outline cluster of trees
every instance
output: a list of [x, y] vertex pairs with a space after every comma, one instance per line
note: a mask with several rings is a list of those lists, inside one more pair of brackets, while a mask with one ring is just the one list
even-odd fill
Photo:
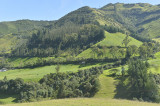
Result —
[[125, 32], [122, 28], [118, 28], [118, 27], [112, 25], [108, 26], [105, 24], [106, 25], [102, 26], [103, 29], [110, 33], [114, 33], [118, 32], [125, 33]]
[[154, 57], [154, 54], [159, 51], [158, 48], [159, 44], [155, 44], [150, 42], [148, 43], [142, 43], [144, 44], [140, 46], [139, 49], [139, 53], [141, 58]]
[[143, 42], [150, 42], [153, 41], [149, 38], [145, 38], [147, 37], [140, 36], [134, 32], [133, 32], [129, 35], [136, 39]]
[[137, 46], [133, 45], [127, 47], [126, 54], [126, 58], [128, 59], [132, 56], [136, 56], [137, 55], [141, 57], [139, 58], [146, 59], [147, 59], [151, 57], [152, 58], [154, 58], [154, 54], [159, 51], [159, 47], [158, 49], [159, 44], [154, 43], [150, 42], [146, 42], [144, 43], [138, 48]]
[[158, 102], [160, 101], [160, 98], [159, 89], [154, 76], [152, 73], [148, 73], [147, 69], [149, 68], [149, 64], [148, 62], [144, 62], [141, 60], [137, 59], [133, 60], [133, 59], [129, 61], [127, 75], [128, 73], [128, 77], [126, 77], [127, 81], [128, 81], [127, 86], [128, 90], [128, 94], [129, 94], [131, 98], [135, 98], [140, 99], [145, 101], [149, 101]]
[[154, 58], [154, 54], [160, 50], [158, 48], [159, 44], [149, 42], [147, 43], [145, 43], [139, 47], [138, 47], [134, 45], [130, 45], [126, 47], [119, 47], [115, 46], [111, 47], [101, 46], [92, 46], [91, 48], [92, 52], [92, 56], [90, 58], [86, 57], [88, 58], [83, 57], [79, 58], [75, 58], [74, 56], [70, 56], [58, 58], [51, 58], [53, 57], [47, 58], [38, 58], [31, 61], [21, 62], [18, 66], [14, 66], [11, 64], [7, 62], [5, 58], [1, 58], [0, 60], [1, 64], [1, 67], [12, 68], [33, 68], [41, 66], [50, 65], [54, 65], [58, 63], [65, 64], [80, 64], [84, 61], [87, 63], [105, 62], [116, 62], [116, 61], [125, 59], [128, 60], [133, 57], [139, 57], [143, 59]]
[[126, 59], [128, 59], [132, 56], [139, 55], [141, 58], [146, 59], [149, 57], [152, 57], [153, 58], [155, 53], [159, 51], [159, 46], [158, 48], [159, 44], [158, 43], [150, 42], [145, 42], [138, 48], [137, 46], [133, 45], [128, 46], [128, 45], [131, 40], [130, 41], [129, 36], [126, 36], [123, 41], [122, 44], [124, 44], [124, 45], [126, 49]]
[[91, 47], [92, 53], [92, 58], [97, 59], [101, 59], [99, 58], [104, 59], [120, 59], [124, 58], [126, 53], [126, 49], [122, 47], [113, 46], [111, 47], [96, 45], [98, 46], [93, 46]]
[[155, 80], [156, 84], [160, 84], [160, 74], [153, 74], [153, 76]]
[[80, 70], [76, 73], [61, 73], [59, 72], [60, 68], [58, 65], [56, 69], [57, 71], [57, 73], [52, 73], [44, 76], [38, 83], [34, 82], [25, 82], [21, 79], [9, 80], [8, 81], [6, 77], [2, 80], [0, 80], [0, 92], [6, 94], [18, 94], [18, 96], [17, 100], [20, 102], [33, 101], [44, 98], [62, 98], [81, 97], [92, 97], [99, 89], [99, 83], [98, 76], [103, 72], [103, 68], [101, 67], [96, 67], [88, 69], [82, 70]]
[[97, 59], [101, 58], [105, 58], [109, 59], [107, 58], [114, 59], [120, 59], [124, 58], [129, 59], [132, 57], [139, 56], [141, 58], [145, 59], [150, 58], [148, 57], [154, 58], [154, 54], [159, 51], [158, 46], [160, 45], [152, 42], [147, 42], [143, 43], [140, 47], [138, 47], [135, 45], [129, 45], [128, 47], [129, 42], [131, 41], [128, 37], [127, 35], [126, 38], [123, 40], [122, 45], [123, 43], [125, 47], [111, 46], [113, 47], [99, 46], [100, 45], [96, 46], [92, 46], [91, 48], [93, 55], [92, 53], [93, 57], [91, 57]]
[[71, 55], [73, 54], [77, 54], [82, 51], [101, 40], [105, 37], [104, 34], [104, 30], [99, 27], [95, 25], [87, 24], [82, 26], [76, 25], [72, 23], [68, 23], [61, 27], [55, 28], [51, 30], [46, 29], [40, 30], [36, 33], [34, 33], [28, 42], [28, 43], [21, 46], [14, 50], [11, 54], [11, 56], [19, 56], [23, 57], [28, 56], [32, 57], [37, 56], [41, 57], [42, 56], [49, 56], [54, 55], [58, 56], [64, 53]]

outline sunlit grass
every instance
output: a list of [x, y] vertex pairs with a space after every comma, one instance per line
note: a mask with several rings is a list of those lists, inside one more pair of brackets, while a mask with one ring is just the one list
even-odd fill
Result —
[[[20, 78], [24, 79], [26, 81], [37, 81], [43, 77], [43, 76], [47, 74], [54, 73], [56, 72], [56, 68], [55, 70], [56, 65], [51, 65], [53, 66], [47, 66], [30, 69], [30, 68], [25, 69], [21, 69], [9, 70], [5, 72], [0, 72], [0, 79], [3, 79], [5, 75], [8, 78], [6, 79], [11, 79]], [[74, 65], [68, 64], [70, 65], [61, 65], [60, 68], [60, 72], [74, 72], [78, 71], [79, 68], [80, 70], [79, 65]]]
[[[123, 39], [127, 36], [125, 34], [119, 33], [111, 33], [105, 32], [105, 34], [106, 38], [103, 40], [97, 43], [96, 45], [107, 46], [119, 46], [124, 47], [124, 45], [122, 45], [122, 43]], [[132, 40], [130, 41], [129, 45], [136, 45], [138, 47], [143, 43], [131, 37], [128, 38]]]
[[101, 98], [78, 98], [74, 99], [64, 99], [52, 100], [44, 101], [29, 103], [16, 104], [8, 105], [4, 105], [7, 106], [159, 106], [160, 104], [152, 103], [142, 102], [136, 101], [132, 101], [119, 99], [115, 99]]

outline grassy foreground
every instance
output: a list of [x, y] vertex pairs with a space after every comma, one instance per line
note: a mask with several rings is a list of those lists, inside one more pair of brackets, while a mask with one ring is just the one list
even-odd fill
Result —
[[[143, 102], [127, 100], [123, 99], [114, 99], [116, 95], [116, 90], [118, 79], [114, 79], [113, 77], [109, 76], [109, 70], [105, 70], [103, 74], [102, 75], [101, 74], [99, 78], [101, 86], [101, 87], [98, 93], [92, 98], [76, 98], [62, 99], [58, 99], [42, 101], [37, 102], [25, 103], [19, 103], [15, 104], [14, 101], [15, 97], [4, 97], [4, 95], [0, 96], [0, 104], [7, 106], [160, 106], [160, 104], [152, 103]], [[120, 94], [123, 94], [123, 89], [120, 89], [122, 93]], [[125, 95], [121, 95], [119, 96], [123, 96]], [[70, 65], [69, 67], [71, 68]]]
[[159, 106], [160, 104], [150, 103], [144, 102], [132, 101], [126, 100], [116, 99], [96, 98], [78, 98], [76, 99], [64, 99], [52, 100], [37, 102], [27, 103], [17, 104], [13, 104], [12, 105], [10, 104], [4, 106]]

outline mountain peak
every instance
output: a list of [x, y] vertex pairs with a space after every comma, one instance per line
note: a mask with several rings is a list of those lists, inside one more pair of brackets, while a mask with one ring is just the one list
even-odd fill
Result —
[[123, 8], [127, 8], [140, 7], [151, 7], [154, 5], [147, 3], [127, 3], [129, 4], [121, 3], [116, 3], [114, 4], [110, 3], [106, 5], [99, 9], [104, 10], [109, 10], [115, 8], [113, 7]]

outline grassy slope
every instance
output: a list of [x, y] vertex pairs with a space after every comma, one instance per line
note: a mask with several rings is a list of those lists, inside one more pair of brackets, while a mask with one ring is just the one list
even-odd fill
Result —
[[149, 71], [151, 71], [153, 73], [160, 73], [160, 52], [157, 52], [155, 55], [156, 59], [149, 60], [148, 62], [150, 63], [151, 67]]
[[142, 35], [146, 35], [150, 37], [150, 38], [154, 38], [157, 39], [154, 37], [160, 36], [159, 32], [160, 34], [160, 29], [159, 31], [160, 27], [160, 24], [159, 26], [160, 20], [159, 18], [158, 20], [154, 21], [153, 21], [142, 26], [142, 27], [146, 30], [141, 33]]
[[160, 38], [153, 38], [155, 39], [151, 39], [153, 40], [159, 43], [160, 43]]
[[0, 38], [0, 52], [4, 51], [6, 53], [10, 52], [11, 50], [12, 47], [13, 49], [16, 44], [18, 40], [17, 39], [17, 38], [10, 34], [9, 34], [7, 35], [6, 35]]
[[[95, 45], [108, 46], [119, 46], [124, 47], [124, 45], [122, 45], [122, 43], [123, 39], [127, 36], [125, 34], [119, 33], [111, 33], [105, 32], [105, 34], [106, 38], [100, 42], [99, 42]], [[138, 47], [143, 43], [131, 37], [128, 38], [131, 39], [131, 43], [130, 41], [129, 45], [136, 45]]]
[[[55, 69], [56, 65], [49, 65], [51, 66], [46, 66], [34, 68], [29, 68], [19, 69], [9, 70], [5, 72], [0, 72], [0, 80], [2, 80], [6, 75], [7, 77], [7, 79], [12, 79], [21, 78], [25, 80], [23, 81], [37, 81], [43, 77], [44, 75], [52, 73], [55, 73], [56, 71]], [[70, 64], [64, 65], [60, 65], [60, 72], [75, 72], [81, 69], [84, 69], [93, 67], [107, 64], [107, 63], [102, 62], [104, 63], [88, 64], [85, 65], [87, 66], [80, 65], [82, 64], [76, 65]], [[8, 60], [12, 62], [10, 63], [15, 66], [16, 66], [22, 62], [28, 62], [37, 61], [37, 57], [33, 58], [13, 58]], [[45, 59], [50, 59], [54, 57], [49, 57]]]
[[115, 83], [116, 81], [114, 78], [106, 76], [108, 75], [108, 69], [107, 71], [103, 71], [105, 72], [101, 75], [100, 75], [99, 79], [101, 86], [100, 90], [99, 91], [94, 97], [95, 98], [110, 98], [110, 99], [114, 98], [115, 94], [115, 92], [114, 92], [116, 89]]
[[[101, 8], [101, 10], [107, 11], [104, 13], [108, 15], [111, 14], [115, 14], [115, 8], [116, 6], [116, 11], [120, 17], [118, 17], [118, 20], [123, 21], [121, 22], [126, 23], [122, 25], [124, 26], [125, 25], [129, 27], [133, 30], [137, 30], [143, 28], [145, 29], [137, 35], [139, 35], [145, 37], [155, 38], [155, 37], [159, 36], [160, 30], [158, 30], [159, 28], [159, 15], [160, 17], [159, 10], [159, 6], [157, 5], [151, 5], [146, 3], [130, 4], [117, 3], [115, 4], [109, 4]], [[147, 35], [149, 34], [150, 36]], [[115, 18], [114, 16], [113, 18]], [[133, 26], [135, 27], [132, 27]]]
[[[43, 28], [44, 26], [49, 25], [54, 22], [53, 21], [51, 22], [51, 21], [32, 21], [32, 20], [18, 20], [18, 21], [10, 21], [10, 22], [0, 22], [0, 53], [1, 51], [5, 51], [7, 53], [10, 52], [10, 49], [15, 47], [18, 43], [22, 43], [22, 42], [24, 43], [24, 41], [22, 41], [22, 40], [25, 40], [25, 39], [23, 39], [24, 38], [24, 36], [27, 36], [28, 37], [28, 36], [31, 36], [35, 29]], [[21, 42], [19, 42], [20, 40], [17, 39], [17, 36], [19, 38], [20, 37], [21, 38]], [[23, 36], [23, 37], [22, 36]], [[22, 38], [21, 37], [22, 37]], [[25, 38], [26, 38], [26, 37]]]
[[[105, 36], [106, 36], [104, 40], [101, 41], [94, 45], [109, 46], [119, 46], [124, 47], [124, 45], [122, 45], [122, 43], [123, 39], [127, 36], [125, 34], [119, 33], [111, 33], [105, 32]], [[88, 49], [79, 54], [77, 57], [89, 57], [87, 58], [92, 57], [93, 57], [93, 53], [94, 54], [91, 49], [91, 48]], [[128, 37], [131, 39], [131, 43], [130, 41], [129, 45], [136, 45], [138, 47], [143, 43], [131, 37]], [[108, 52], [110, 51], [106, 51], [106, 55], [107, 57], [111, 57], [112, 55]]]

